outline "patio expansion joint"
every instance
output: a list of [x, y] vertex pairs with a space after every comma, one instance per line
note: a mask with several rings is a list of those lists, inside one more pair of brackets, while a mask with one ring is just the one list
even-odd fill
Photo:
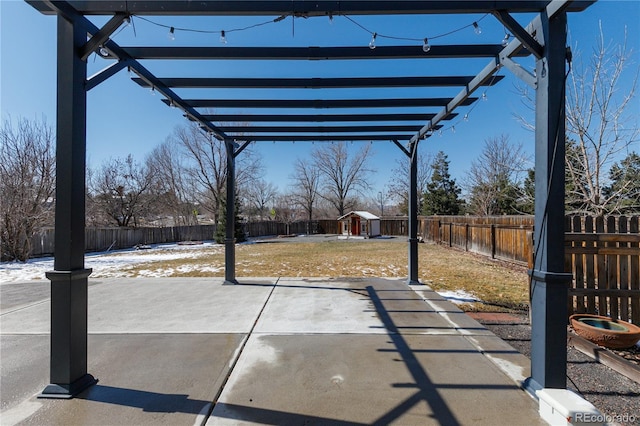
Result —
[[260, 319], [276, 288], [279, 281], [278, 277], [273, 284], [269, 293], [249, 331], [243, 339], [237, 350], [234, 353], [228, 370], [208, 408], [206, 407], [198, 414], [197, 419], [200, 426], [205, 426], [212, 413], [214, 408], [222, 393], [242, 354]]
[[[414, 289], [420, 298], [421, 297], [426, 304], [432, 308], [446, 321], [453, 326], [457, 333], [466, 340], [504, 374], [512, 380], [522, 389], [524, 389], [523, 384], [526, 377], [521, 366], [506, 359], [492, 355], [489, 350], [485, 349], [477, 338], [487, 337], [487, 335], [472, 333], [466, 333], [462, 331], [469, 327], [460, 326], [447, 314], [452, 313], [450, 309], [445, 310], [437, 306], [435, 302], [441, 302], [445, 299], [433, 299], [427, 298], [415, 288]], [[486, 328], [476, 321], [469, 317], [469, 319], [477, 323], [478, 327]], [[522, 354], [523, 361], [529, 361]], [[464, 313], [463, 311], [458, 309], [460, 313]], [[514, 348], [514, 354], [518, 352]]]

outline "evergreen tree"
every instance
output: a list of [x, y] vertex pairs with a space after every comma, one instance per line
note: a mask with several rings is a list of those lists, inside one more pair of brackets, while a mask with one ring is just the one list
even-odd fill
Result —
[[423, 209], [422, 214], [429, 215], [456, 215], [461, 213], [463, 204], [459, 197], [461, 190], [449, 173], [449, 162], [445, 153], [440, 150], [436, 156], [432, 164], [433, 171], [430, 182], [427, 185], [427, 191], [424, 195], [423, 202]]
[[518, 211], [524, 214], [535, 214], [535, 207], [534, 203], [535, 197], [535, 172], [533, 168], [532, 168], [527, 171], [527, 176], [524, 181], [523, 185], [522, 196], [519, 200], [518, 205]]
[[609, 172], [609, 177], [612, 183], [603, 189], [604, 195], [612, 200], [612, 205], [615, 206], [612, 210], [622, 213], [638, 213], [640, 210], [640, 156], [635, 152], [631, 152], [622, 160], [618, 163], [613, 164]]
[[[240, 216], [241, 210], [241, 206], [237, 194], [234, 201], [235, 206], [234, 225], [234, 236], [236, 244], [246, 241], [246, 236], [245, 234], [242, 220]], [[216, 231], [215, 241], [220, 244], [224, 244], [226, 237], [226, 225], [227, 221], [226, 214], [226, 205], [227, 201], [225, 196], [221, 201], [220, 220], [218, 223]]]

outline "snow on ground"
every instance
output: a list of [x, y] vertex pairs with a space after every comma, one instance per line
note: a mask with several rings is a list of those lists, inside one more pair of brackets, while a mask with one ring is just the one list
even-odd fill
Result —
[[481, 302], [481, 300], [476, 298], [475, 296], [462, 290], [455, 290], [453, 291], [437, 291], [437, 293], [449, 301], [456, 304], [470, 303]]
[[[197, 245], [157, 244], [150, 249], [138, 250], [132, 249], [108, 252], [88, 253], [85, 259], [85, 267], [94, 269], [91, 278], [116, 278], [132, 276], [128, 269], [139, 264], [169, 260], [201, 257], [214, 251], [223, 251], [224, 245], [207, 242]], [[53, 257], [31, 259], [26, 262], [8, 262], [0, 263], [0, 285], [15, 282], [46, 279], [45, 272], [53, 270]], [[206, 265], [183, 265], [175, 268], [155, 268], [139, 270], [136, 276], [143, 277], [156, 277], [169, 276], [175, 272], [186, 273], [196, 268], [200, 271], [207, 272], [217, 272], [223, 270], [223, 267], [214, 267]], [[474, 295], [461, 290], [453, 291], [437, 291], [440, 295], [451, 302], [458, 304], [480, 302]], [[377, 276], [398, 278], [399, 268], [393, 265], [389, 265], [380, 271], [369, 268], [360, 268], [364, 276]], [[333, 267], [327, 266], [329, 270], [336, 271]]]
[[[159, 244], [154, 246], [150, 249], [138, 250], [132, 249], [108, 252], [88, 253], [85, 258], [85, 267], [93, 269], [92, 277], [96, 278], [123, 277], [129, 276], [126, 270], [130, 267], [141, 263], [188, 258], [196, 258], [204, 255], [212, 250], [223, 250], [223, 245], [207, 242], [197, 245]], [[53, 257], [43, 258], [31, 259], [26, 262], [6, 262], [0, 263], [0, 285], [13, 282], [36, 280], [46, 280], [45, 273], [53, 270]], [[152, 277], [165, 275], [167, 270], [155, 269], [140, 272], [140, 276]]]

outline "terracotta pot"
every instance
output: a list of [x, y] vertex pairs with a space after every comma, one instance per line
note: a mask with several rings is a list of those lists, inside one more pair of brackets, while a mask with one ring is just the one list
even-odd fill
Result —
[[570, 316], [570, 322], [576, 334], [592, 342], [605, 347], [615, 349], [623, 349], [628, 348], [636, 344], [640, 339], [640, 327], [630, 323], [620, 320], [614, 320], [609, 317], [586, 314], [575, 314]]

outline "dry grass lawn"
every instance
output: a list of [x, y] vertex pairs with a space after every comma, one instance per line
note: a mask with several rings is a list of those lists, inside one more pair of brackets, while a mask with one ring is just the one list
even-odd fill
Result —
[[[283, 241], [268, 243], [238, 245], [236, 249], [236, 276], [241, 277], [376, 277], [407, 278], [408, 247], [405, 239], [397, 238], [392, 240], [329, 240], [318, 242], [303, 242]], [[482, 257], [432, 244], [419, 244], [419, 267], [420, 281], [437, 291], [444, 290], [462, 290], [485, 302], [462, 306], [467, 310], [497, 310], [526, 309], [528, 297], [528, 278], [524, 268], [513, 267]], [[224, 277], [224, 253], [219, 246], [211, 249], [202, 251], [190, 258], [140, 264], [126, 271], [129, 276], [144, 275], [144, 271], [162, 271], [163, 276]]]

